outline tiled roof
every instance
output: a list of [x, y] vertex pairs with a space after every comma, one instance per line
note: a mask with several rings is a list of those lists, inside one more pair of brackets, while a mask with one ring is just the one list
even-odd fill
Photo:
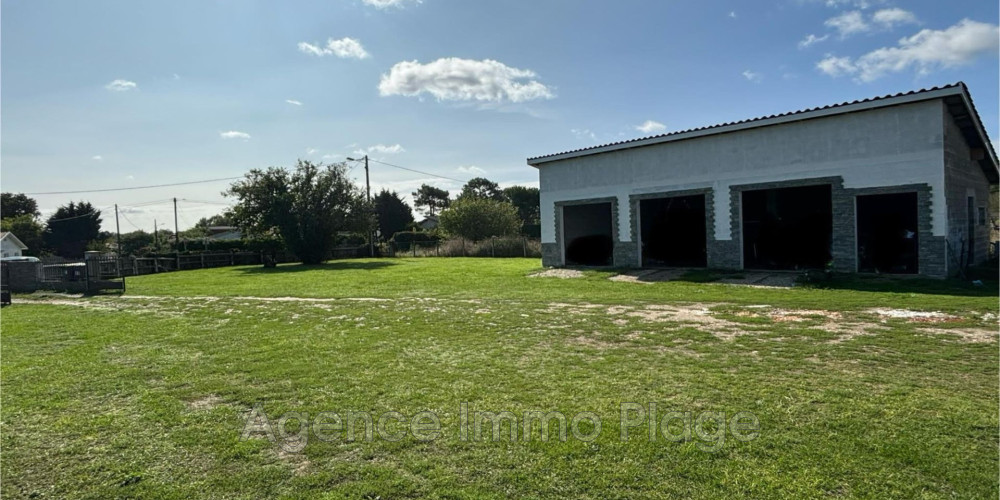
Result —
[[[783, 113], [695, 128], [633, 139], [557, 153], [528, 158], [527, 162], [531, 164], [544, 162], [553, 157], [567, 155], [578, 156], [577, 153], [601, 149], [609, 149], [613, 150], [628, 148], [630, 144], [640, 142], [659, 143], [658, 139], [663, 139], [664, 142], [676, 136], [740, 125], [750, 124], [821, 111], [882, 101], [907, 97], [941, 90], [959, 88], [968, 96], [967, 88], [963, 82], [957, 82], [953, 84], [870, 98]], [[972, 111], [975, 115], [978, 122], [978, 114], [973, 106]], [[760, 126], [765, 126], [769, 123], [761, 123]], [[717, 133], [726, 132], [721, 130]]]

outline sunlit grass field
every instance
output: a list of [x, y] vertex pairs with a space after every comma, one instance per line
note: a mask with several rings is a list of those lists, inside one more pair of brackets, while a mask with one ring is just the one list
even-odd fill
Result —
[[[664, 284], [609, 281], [612, 271], [589, 271], [574, 279], [530, 277], [539, 270], [537, 259], [425, 259], [337, 261], [320, 266], [236, 267], [129, 278], [126, 296], [67, 297], [52, 295], [15, 296], [15, 305], [2, 309], [0, 341], [0, 493], [5, 498], [531, 498], [996, 498], [998, 494], [998, 351], [995, 283], [979, 288], [951, 282], [842, 278], [816, 286], [777, 290], [706, 283], [704, 273]], [[578, 420], [578, 436], [524, 432], [524, 417], [537, 410], [573, 417], [587, 412], [601, 421]], [[339, 428], [321, 439], [314, 433], [320, 412], [373, 416], [373, 438], [366, 440], [363, 420], [352, 436]], [[265, 415], [274, 429], [285, 412], [299, 412], [286, 428], [308, 438], [297, 441], [257, 432], [242, 440], [248, 417]], [[502, 422], [497, 441], [488, 422], [478, 440], [470, 437], [474, 412], [508, 412], [518, 421], [510, 440], [510, 420]], [[440, 433], [431, 440], [412, 432], [410, 421], [423, 411], [435, 415]], [[731, 418], [741, 412], [756, 418], [756, 430], [748, 440], [733, 430]], [[698, 427], [679, 418], [660, 426], [663, 415], [709, 416]], [[658, 414], [650, 437], [650, 403]]]

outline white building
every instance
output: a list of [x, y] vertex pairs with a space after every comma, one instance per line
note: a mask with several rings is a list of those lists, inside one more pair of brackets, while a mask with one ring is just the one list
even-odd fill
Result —
[[0, 250], [3, 258], [12, 257], [21, 257], [23, 251], [28, 249], [12, 232], [2, 232], [0, 235]]
[[990, 185], [999, 183], [997, 159], [964, 83], [952, 85], [643, 138], [528, 159], [528, 164], [539, 169], [542, 223], [543, 264], [636, 267], [674, 266], [743, 269], [802, 269], [827, 267], [848, 272], [916, 273], [943, 277], [966, 265], [982, 262], [988, 255]]

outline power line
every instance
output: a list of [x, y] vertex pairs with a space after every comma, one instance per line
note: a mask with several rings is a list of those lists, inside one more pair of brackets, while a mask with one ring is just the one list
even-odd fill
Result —
[[431, 173], [419, 170], [409, 168], [385, 162], [371, 158], [369, 158], [370, 161], [378, 163], [384, 165], [396, 168], [421, 174], [462, 183], [466, 183], [467, 181], [449, 177]]
[[210, 179], [205, 180], [163, 184], [131, 187], [113, 188], [67, 191], [25, 193], [23, 194], [36, 196], [39, 195], [51, 195], [74, 194], [122, 191], [124, 191], [155, 188], [188, 185], [243, 179], [243, 175], [238, 177], [233, 177]]
[[129, 219], [128, 218], [125, 214], [125, 213], [120, 211], [119, 213], [131, 226], [137, 230], [142, 231], [142, 229], [140, 228]]

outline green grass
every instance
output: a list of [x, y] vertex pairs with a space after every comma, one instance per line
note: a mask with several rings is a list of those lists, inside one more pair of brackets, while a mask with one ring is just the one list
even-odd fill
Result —
[[[2, 312], [0, 493], [5, 498], [126, 497], [149, 498], [410, 498], [414, 497], [701, 498], [995, 498], [998, 494], [998, 341], [967, 342], [962, 332], [995, 330], [996, 290], [939, 282], [840, 279], [821, 288], [773, 290], [688, 281], [650, 284], [611, 282], [606, 271], [588, 271], [582, 279], [528, 278], [538, 261], [517, 259], [402, 259], [347, 261], [311, 267], [230, 268], [129, 278], [129, 298], [102, 296], [43, 303], [16, 302]], [[258, 402], [273, 422], [283, 412], [399, 412], [409, 417], [426, 409], [439, 415], [444, 436], [435, 440], [318, 440], [312, 434], [301, 453], [286, 453], [266, 439], [239, 440], [248, 413]], [[718, 452], [701, 451], [698, 438], [687, 442], [650, 441], [641, 426], [627, 442], [619, 438], [619, 411], [622, 402], [656, 403], [660, 411], [752, 412], [760, 421], [759, 437], [745, 443], [728, 436]], [[593, 412], [601, 418], [602, 431], [595, 441], [468, 442], [458, 439], [460, 403], [476, 411], [530, 411]], [[876, 306], [951, 312], [955, 321], [930, 325], [899, 319], [882, 321], [865, 310]], [[779, 321], [748, 304], [840, 312], [833, 324], [865, 326], [868, 336], [832, 331], [826, 316], [808, 310], [799, 321]], [[709, 305], [712, 321], [657, 314], [690, 301]], [[264, 301], [250, 297], [344, 298], [318, 301]]]

